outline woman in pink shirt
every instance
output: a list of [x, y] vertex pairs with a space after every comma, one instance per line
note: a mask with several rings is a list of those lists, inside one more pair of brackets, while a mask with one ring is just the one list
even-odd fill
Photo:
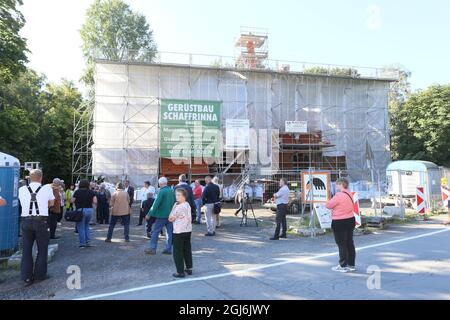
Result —
[[353, 237], [353, 233], [355, 226], [355, 220], [353, 210], [353, 198], [348, 189], [349, 182], [346, 178], [341, 178], [336, 181], [336, 186], [339, 192], [329, 201], [326, 203], [326, 207], [332, 211], [332, 228], [339, 251], [339, 265], [332, 268], [333, 271], [346, 273], [355, 271], [355, 261], [356, 255]]

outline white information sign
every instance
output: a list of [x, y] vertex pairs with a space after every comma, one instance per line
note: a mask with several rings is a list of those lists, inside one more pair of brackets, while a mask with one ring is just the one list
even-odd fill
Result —
[[332, 219], [332, 215], [331, 211], [326, 208], [324, 204], [315, 204], [314, 207], [315, 212], [320, 224], [321, 228], [324, 229], [331, 229]]
[[286, 121], [285, 124], [285, 131], [288, 133], [307, 133], [308, 131], [307, 121]]
[[249, 149], [250, 145], [250, 124], [248, 119], [226, 119], [226, 137], [225, 148], [228, 150], [245, 150]]

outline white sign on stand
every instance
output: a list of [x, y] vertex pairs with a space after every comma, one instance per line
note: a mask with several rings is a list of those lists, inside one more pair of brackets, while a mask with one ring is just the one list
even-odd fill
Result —
[[323, 203], [327, 202], [330, 198], [330, 185], [331, 187], [330, 178], [330, 172], [324, 171], [308, 172], [310, 171], [302, 171], [302, 201], [309, 203]]
[[250, 124], [248, 119], [226, 119], [226, 137], [225, 148], [228, 150], [248, 150], [250, 147], [250, 129], [249, 131]]
[[290, 133], [308, 133], [308, 130], [307, 121], [285, 121], [285, 132]]
[[331, 229], [332, 221], [332, 214], [330, 210], [326, 208], [325, 204], [315, 204], [314, 207], [315, 212], [320, 224], [321, 228], [324, 229]]

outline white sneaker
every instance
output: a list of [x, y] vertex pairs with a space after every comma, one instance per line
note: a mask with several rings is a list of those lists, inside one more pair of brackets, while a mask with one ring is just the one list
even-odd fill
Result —
[[349, 272], [349, 271], [346, 267], [342, 267], [339, 265], [332, 268], [332, 270], [336, 272], [345, 273]]
[[347, 268], [348, 272], [355, 272], [356, 271], [356, 267], [352, 266], [348, 266]]

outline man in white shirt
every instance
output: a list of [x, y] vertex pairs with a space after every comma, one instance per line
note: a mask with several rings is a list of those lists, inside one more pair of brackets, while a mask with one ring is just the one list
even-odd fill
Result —
[[141, 190], [141, 207], [139, 219], [138, 224], [135, 226], [142, 226], [144, 219], [148, 212], [145, 212], [145, 213], [142, 211], [143, 207], [144, 201], [148, 200], [149, 196], [147, 195], [151, 194], [153, 199], [153, 197], [156, 193], [156, 189], [153, 187], [149, 181], [145, 181], [144, 183], [144, 187]]
[[[281, 238], [287, 238], [287, 222], [286, 217], [290, 191], [288, 187], [287, 179], [281, 178], [279, 184], [280, 188], [278, 192], [274, 194], [275, 202], [277, 206], [276, 223], [276, 227], [274, 236], [269, 240], [278, 240]], [[282, 226], [281, 235], [280, 234], [280, 230]]]
[[145, 201], [147, 198], [147, 194], [151, 193], [151, 194], [155, 195], [156, 194], [156, 190], [155, 187], [153, 187], [149, 181], [145, 181], [144, 184], [144, 186], [142, 190], [142, 201]]
[[[48, 185], [42, 185], [42, 171], [36, 169], [30, 172], [31, 183], [27, 186], [22, 186], [19, 190], [19, 198], [22, 210], [21, 212], [22, 222], [21, 226], [22, 230], [22, 234], [23, 248], [21, 266], [21, 277], [27, 287], [34, 282], [41, 282], [47, 278], [47, 258], [50, 233], [49, 227], [47, 222], [48, 218], [49, 207], [53, 207], [55, 199], [52, 188]], [[33, 269], [33, 264], [32, 249], [35, 240], [37, 244], [37, 254], [36, 261]]]

